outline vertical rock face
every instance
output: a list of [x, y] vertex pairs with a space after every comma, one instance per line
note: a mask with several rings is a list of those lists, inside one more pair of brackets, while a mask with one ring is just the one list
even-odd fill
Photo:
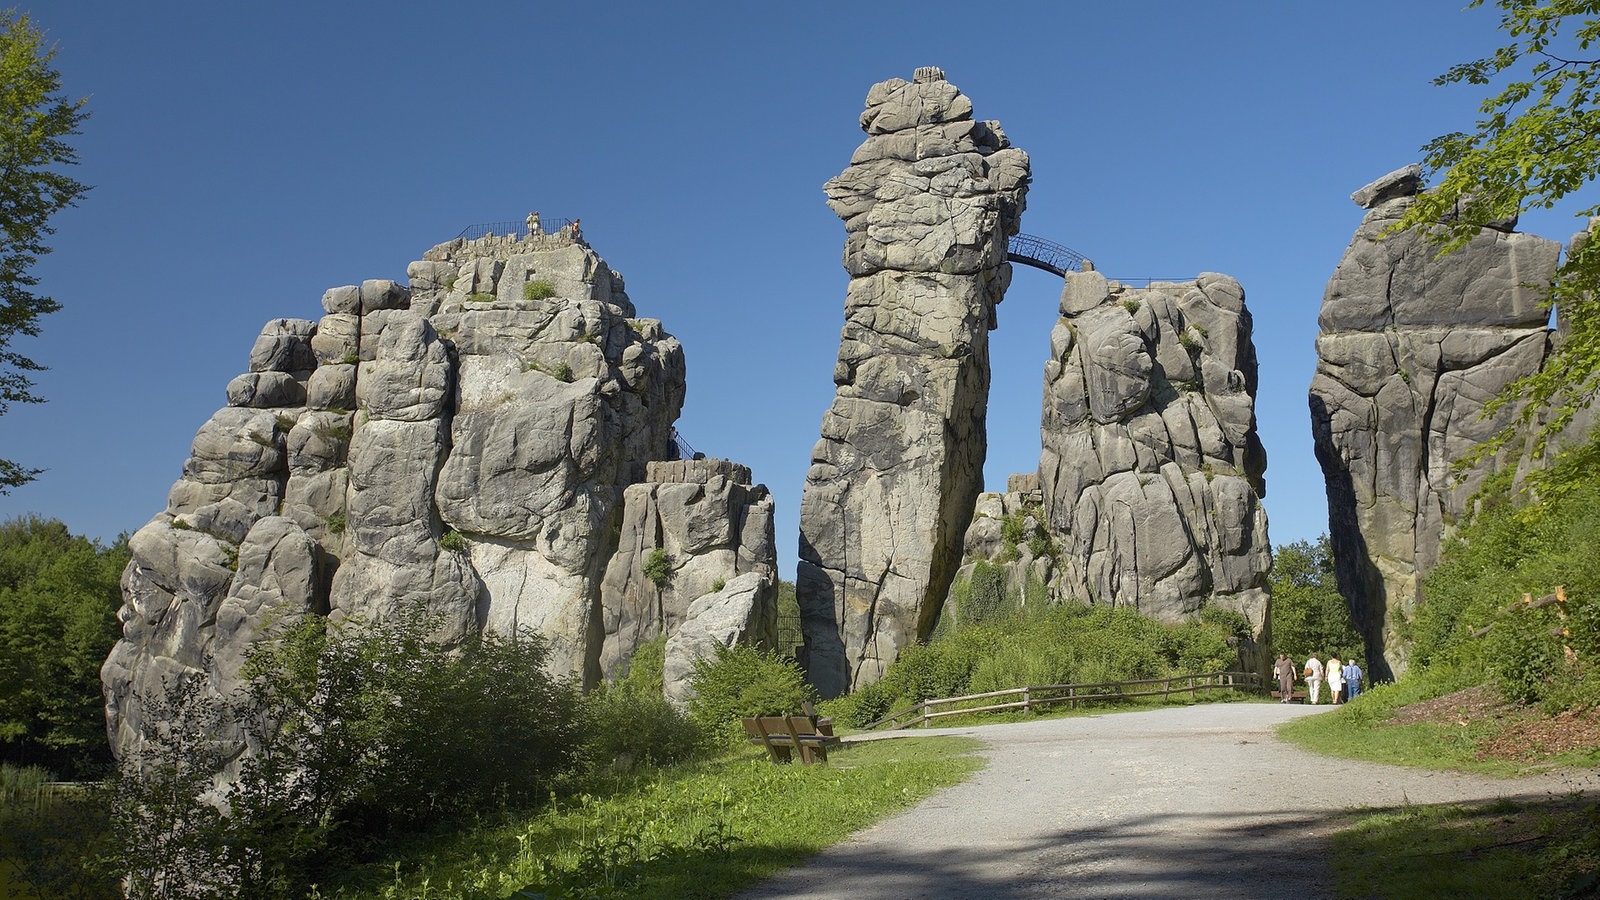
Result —
[[[484, 628], [503, 633], [530, 628], [550, 640], [552, 669], [592, 679], [598, 675], [601, 645], [600, 581], [620, 526], [623, 488], [643, 478], [648, 461], [673, 457], [672, 429], [685, 395], [681, 346], [655, 320], [638, 318], [619, 277], [583, 243], [564, 234], [458, 240], [435, 248], [409, 267], [410, 287], [379, 280], [327, 291], [322, 321], [282, 319], [269, 322], [251, 349], [248, 372], [227, 385], [228, 404], [200, 429], [166, 509], [136, 534], [124, 579], [123, 636], [102, 670], [113, 746], [125, 750], [145, 734], [142, 698], [163, 696], [178, 680], [199, 678], [220, 695], [238, 686], [239, 665], [252, 643], [304, 615], [381, 619], [403, 608], [425, 608], [447, 640]], [[770, 506], [755, 500], [767, 520], [732, 503], [704, 515], [740, 511], [746, 569], [772, 571]]]
[[1265, 626], [1270, 548], [1263, 505], [1265, 454], [1257, 435], [1254, 411], [1257, 369], [1249, 314], [1240, 284], [1227, 276], [1207, 273], [1188, 283], [1154, 283], [1143, 289], [1131, 289], [1090, 271], [1067, 273], [1045, 373], [1039, 477], [1045, 529], [1054, 555], [1050, 592], [1058, 600], [1133, 606], [1144, 614], [1175, 622], [1211, 603], [1241, 611], [1259, 635]]
[[[605, 571], [600, 593], [605, 641], [600, 660], [603, 677], [618, 676], [639, 645], [662, 634], [674, 634], [690, 617], [693, 602], [748, 574], [760, 576], [752, 583], [763, 587], [746, 592], [754, 600], [749, 638], [769, 647], [776, 641], [776, 583], [773, 501], [765, 485], [752, 485], [749, 468], [724, 460], [699, 459], [648, 463], [646, 482], [630, 485], [625, 492], [620, 541]], [[659, 585], [649, 575], [652, 555], [657, 557]]]
[[1415, 231], [1384, 236], [1383, 231], [1402, 216], [1421, 186], [1420, 167], [1412, 166], [1380, 178], [1351, 197], [1368, 211], [1327, 287], [1319, 319], [1318, 366], [1309, 391], [1315, 449], [1327, 483], [1331, 540], [1338, 582], [1366, 644], [1370, 672], [1377, 678], [1390, 677], [1405, 667], [1405, 652], [1394, 631], [1394, 616], [1408, 616], [1416, 603], [1418, 579], [1436, 564], [1443, 539], [1486, 476], [1508, 461], [1494, 460], [1458, 481], [1450, 466], [1518, 413], [1509, 407], [1490, 419], [1479, 418], [1484, 404], [1515, 379], [1538, 371], [1547, 350], [1548, 312], [1541, 308], [1558, 263], [1559, 243], [1510, 231], [1515, 222], [1492, 223], [1458, 251], [1442, 257], [1426, 235]]
[[825, 185], [830, 207], [846, 222], [844, 265], [851, 277], [835, 377], [836, 399], [825, 416], [803, 492], [797, 589], [811, 680], [826, 697], [877, 679], [904, 647], [930, 631], [960, 558], [960, 544], [979, 490], [986, 445], [984, 426], [989, 379], [987, 334], [1010, 277], [1006, 238], [1016, 232], [1030, 174], [1027, 154], [1012, 148], [997, 123], [972, 120], [972, 103], [936, 69], [919, 69], [911, 82], [893, 78], [871, 88], [860, 121], [869, 138], [854, 153], [849, 168]]

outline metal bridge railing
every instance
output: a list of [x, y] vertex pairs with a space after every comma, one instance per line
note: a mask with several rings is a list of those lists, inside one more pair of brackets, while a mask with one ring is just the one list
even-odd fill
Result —
[[1017, 234], [1008, 240], [1008, 258], [1013, 261], [1039, 268], [1062, 277], [1069, 271], [1082, 271], [1082, 265], [1086, 259], [1084, 255], [1070, 248], [1033, 235]]

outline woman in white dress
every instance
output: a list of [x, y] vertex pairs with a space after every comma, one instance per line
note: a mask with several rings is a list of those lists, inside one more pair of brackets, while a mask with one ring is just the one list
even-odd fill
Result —
[[1330, 694], [1330, 699], [1333, 704], [1339, 704], [1342, 698], [1343, 678], [1343, 666], [1340, 660], [1335, 656], [1330, 656], [1325, 665], [1326, 678]]

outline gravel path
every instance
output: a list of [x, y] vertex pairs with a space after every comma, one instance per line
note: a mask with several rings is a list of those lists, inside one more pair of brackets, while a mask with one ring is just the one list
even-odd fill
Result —
[[1335, 814], [1349, 808], [1541, 796], [1600, 786], [1593, 771], [1578, 771], [1504, 780], [1321, 757], [1276, 740], [1271, 728], [1283, 721], [1332, 709], [1271, 703], [1231, 703], [924, 732], [968, 735], [983, 740], [987, 767], [970, 779], [819, 854], [806, 864], [760, 884], [742, 898], [997, 898], [1315, 898], [1332, 896], [1325, 856]]

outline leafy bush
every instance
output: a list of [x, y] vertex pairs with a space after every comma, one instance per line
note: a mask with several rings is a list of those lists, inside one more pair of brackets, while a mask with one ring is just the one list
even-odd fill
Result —
[[584, 698], [583, 708], [585, 740], [583, 754], [589, 768], [596, 769], [612, 766], [625, 770], [635, 765], [662, 766], [692, 758], [706, 747], [706, 736], [699, 724], [670, 703], [658, 690], [652, 693], [623, 682], [615, 685], [601, 685]]
[[709, 733], [730, 742], [742, 740], [741, 718], [799, 712], [804, 703], [817, 701], [816, 693], [795, 664], [773, 653], [761, 652], [745, 644], [733, 648], [719, 647], [715, 657], [696, 659], [690, 682], [695, 694], [688, 703], [689, 716]]
[[1247, 620], [1232, 610], [1205, 608], [1195, 619], [1179, 624], [1160, 623], [1129, 608], [1039, 604], [1008, 611], [976, 624], [942, 627], [931, 643], [907, 648], [879, 681], [829, 703], [827, 711], [841, 721], [859, 727], [927, 699], [1050, 684], [1113, 682], [1233, 669], [1238, 665], [1236, 641], [1250, 632]]
[[[1412, 666], [1489, 673], [1508, 699], [1544, 703], [1554, 710], [1600, 704], [1600, 681], [1594, 674], [1600, 655], [1600, 514], [1600, 437], [1598, 433], [1586, 445], [1568, 452], [1535, 481], [1540, 493], [1513, 485], [1510, 471], [1489, 479], [1474, 501], [1475, 515], [1443, 551], [1440, 565], [1423, 580], [1421, 600], [1411, 624]], [[1543, 596], [1564, 585], [1568, 603], [1506, 611], [1522, 595]]]
[[534, 301], [547, 299], [556, 295], [555, 285], [551, 281], [541, 279], [528, 282], [524, 285], [523, 294], [525, 300]]
[[642, 572], [645, 576], [659, 591], [664, 589], [669, 581], [672, 573], [671, 561], [666, 551], [662, 548], [655, 548], [647, 556], [642, 568]]
[[[151, 731], [141, 749], [126, 755], [116, 785], [117, 856], [127, 868], [131, 896], [173, 896], [215, 893], [259, 897], [304, 897], [309, 887], [401, 834], [468, 819], [499, 807], [531, 807], [577, 767], [582, 739], [578, 694], [569, 681], [554, 679], [544, 669], [548, 651], [536, 635], [472, 637], [456, 648], [433, 638], [434, 623], [415, 613], [378, 623], [329, 628], [323, 619], [308, 619], [253, 653], [246, 664], [251, 686], [243, 696], [222, 699], [204, 691], [202, 679], [192, 679], [165, 697], [144, 698]], [[238, 766], [236, 782], [220, 792], [212, 780], [243, 734], [256, 751]]]
[[477, 292], [467, 296], [467, 302], [478, 303], [491, 303], [495, 302], [497, 298], [494, 294], [485, 292]]
[[573, 371], [569, 364], [563, 361], [557, 364], [552, 374], [555, 379], [564, 383], [571, 383], [575, 376]]
[[441, 537], [439, 541], [440, 547], [446, 550], [459, 553], [467, 551], [467, 545], [464, 537], [460, 532], [455, 529], [448, 529]]

